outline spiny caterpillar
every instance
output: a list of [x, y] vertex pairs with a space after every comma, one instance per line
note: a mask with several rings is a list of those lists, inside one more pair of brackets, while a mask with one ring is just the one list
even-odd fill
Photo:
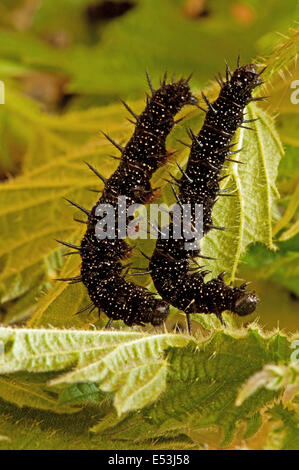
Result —
[[[241, 66], [238, 58], [238, 66], [233, 75], [227, 65], [225, 82], [221, 77], [217, 80], [221, 89], [218, 98], [212, 103], [202, 94], [207, 106], [206, 117], [203, 125], [197, 137], [191, 130], [189, 133], [192, 143], [186, 170], [181, 169], [182, 177], [173, 182], [179, 186], [179, 194], [172, 188], [180, 205], [190, 204], [192, 209], [192, 220], [194, 224], [194, 204], [203, 204], [203, 234], [207, 234], [212, 229], [225, 229], [213, 225], [211, 213], [216, 200], [221, 193], [219, 186], [220, 179], [219, 175], [225, 161], [233, 161], [229, 157], [241, 150], [233, 151], [231, 141], [238, 127], [243, 127], [242, 123], [251, 122], [244, 120], [243, 113], [246, 105], [253, 101], [261, 100], [263, 98], [252, 98], [252, 92], [262, 81], [258, 72], [253, 64]], [[190, 260], [196, 261], [197, 257], [208, 258], [200, 254], [200, 250], [185, 250], [184, 237], [176, 240], [173, 235], [173, 221], [170, 227], [170, 239], [163, 239], [160, 232], [156, 243], [156, 247], [150, 261], [149, 268], [155, 286], [158, 292], [163, 299], [186, 313], [189, 329], [191, 328], [189, 315], [196, 312], [201, 313], [214, 313], [221, 318], [221, 313], [226, 310], [230, 310], [240, 316], [248, 315], [254, 311], [257, 305], [258, 299], [255, 294], [246, 291], [247, 282], [239, 287], [234, 287], [226, 285], [223, 278], [225, 273], [221, 273], [217, 278], [204, 283], [204, 278], [209, 272], [190, 267]]]
[[[116, 221], [119, 214], [118, 195], [126, 196], [128, 205], [149, 203], [154, 198], [155, 192], [150, 183], [150, 178], [157, 169], [166, 162], [169, 155], [166, 149], [166, 138], [175, 124], [174, 117], [184, 105], [197, 103], [197, 99], [192, 96], [189, 85], [189, 79], [181, 79], [176, 82], [166, 83], [166, 74], [159, 90], [154, 90], [147, 73], [148, 82], [153, 96], [147, 98], [147, 106], [139, 117], [123, 102], [128, 111], [132, 114], [135, 120], [135, 131], [124, 149], [105, 134], [112, 144], [116, 146], [121, 153], [119, 166], [109, 179], [104, 178], [98, 171], [88, 164], [89, 168], [105, 183], [100, 199], [90, 212], [72, 201], [68, 201], [87, 215], [87, 229], [80, 246], [75, 246], [65, 242], [61, 243], [80, 252], [82, 261], [81, 268], [81, 276], [73, 278], [59, 279], [73, 282], [83, 282], [87, 289], [92, 303], [80, 311], [97, 308], [105, 312], [109, 319], [108, 327], [112, 320], [122, 320], [128, 325], [142, 325], [149, 322], [155, 325], [160, 325], [165, 319], [169, 312], [169, 304], [163, 300], [155, 298], [154, 294], [142, 287], [126, 281], [122, 271], [127, 268], [120, 262], [129, 256], [132, 249], [122, 238], [108, 239], [99, 239], [96, 235], [96, 226], [102, 217], [96, 214], [99, 205], [108, 204], [112, 205], [115, 211]], [[125, 212], [126, 225], [131, 220]]]

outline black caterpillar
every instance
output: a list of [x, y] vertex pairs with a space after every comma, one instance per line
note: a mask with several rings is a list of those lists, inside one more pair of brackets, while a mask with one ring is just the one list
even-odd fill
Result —
[[[166, 301], [155, 298], [154, 294], [142, 287], [126, 281], [123, 274], [124, 266], [120, 261], [128, 257], [131, 253], [132, 248], [121, 238], [99, 240], [95, 233], [96, 224], [102, 218], [95, 214], [99, 204], [110, 204], [115, 208], [116, 221], [118, 216], [118, 195], [125, 195], [127, 199], [127, 205], [148, 203], [154, 198], [155, 192], [150, 183], [151, 176], [161, 165], [165, 163], [169, 155], [165, 147], [166, 138], [175, 124], [174, 117], [185, 104], [197, 104], [197, 99], [192, 96], [189, 85], [189, 79], [182, 79], [176, 82], [166, 83], [166, 75], [158, 91], [153, 89], [149, 76], [147, 75], [152, 96], [147, 98], [147, 104], [143, 113], [139, 117], [124, 103], [126, 107], [136, 120], [134, 133], [124, 149], [107, 136], [106, 136], [121, 152], [120, 164], [111, 177], [106, 179], [88, 164], [89, 168], [105, 183], [102, 195], [90, 212], [72, 201], [68, 201], [87, 215], [87, 230], [80, 246], [75, 246], [65, 242], [61, 243], [80, 252], [82, 261], [80, 277], [62, 279], [73, 283], [82, 281], [86, 287], [92, 303], [77, 313], [92, 308], [97, 308], [105, 312], [109, 319], [108, 326], [112, 320], [122, 320], [128, 325], [142, 325], [149, 322], [155, 325], [160, 325], [165, 319], [169, 312], [169, 306]], [[129, 220], [125, 213], [126, 225]]]
[[[213, 225], [211, 214], [217, 197], [220, 193], [219, 182], [219, 175], [225, 161], [234, 161], [228, 157], [240, 151], [233, 151], [231, 141], [238, 127], [244, 122], [243, 113], [244, 109], [248, 103], [262, 99], [252, 97], [252, 90], [262, 83], [260, 75], [253, 64], [241, 66], [238, 58], [238, 67], [232, 75], [227, 65], [226, 74], [226, 82], [221, 77], [217, 80], [221, 88], [219, 96], [216, 101], [212, 103], [202, 94], [208, 108], [203, 126], [196, 137], [191, 130], [189, 134], [192, 141], [190, 153], [186, 169], [181, 169], [182, 175], [181, 179], [173, 182], [179, 186], [179, 195], [173, 186], [172, 187], [179, 204], [191, 204], [192, 210], [192, 217], [194, 220], [194, 207], [195, 203], [203, 205], [203, 234], [207, 233], [212, 229], [225, 229]], [[225, 273], [221, 273], [216, 279], [204, 282], [205, 277], [209, 271], [199, 271], [195, 268], [190, 268], [190, 260], [196, 261], [196, 257], [207, 258], [199, 254], [200, 250], [185, 251], [184, 238], [173, 239], [173, 222], [170, 227], [170, 239], [163, 239], [160, 232], [153, 255], [150, 261], [149, 268], [155, 286], [162, 299], [183, 311], [187, 314], [188, 326], [191, 330], [189, 314], [197, 312], [202, 313], [214, 313], [221, 318], [221, 313], [225, 310], [229, 310], [241, 316], [250, 314], [256, 309], [258, 299], [255, 293], [246, 292], [246, 283], [237, 288], [226, 285], [223, 279]]]

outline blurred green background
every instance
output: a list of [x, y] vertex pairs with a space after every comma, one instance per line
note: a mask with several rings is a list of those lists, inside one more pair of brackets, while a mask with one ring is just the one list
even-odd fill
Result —
[[[30, 172], [37, 174], [41, 164], [57, 158], [60, 154], [94, 141], [102, 123], [111, 128], [119, 112], [119, 97], [131, 101], [143, 99], [146, 88], [145, 73], [147, 68], [156, 83], [166, 70], [179, 76], [194, 73], [191, 86], [196, 90], [212, 87], [216, 73], [224, 71], [224, 59], [234, 68], [239, 53], [243, 64], [253, 60], [260, 64], [269, 64], [265, 94], [271, 96], [263, 106], [275, 117], [278, 131], [285, 148], [285, 155], [279, 167], [278, 186], [281, 197], [275, 208], [273, 216], [276, 251], [271, 251], [261, 245], [252, 246], [244, 258], [240, 268], [240, 276], [251, 279], [262, 300], [257, 313], [262, 325], [271, 328], [277, 326], [293, 331], [298, 328], [299, 302], [299, 229], [298, 225], [299, 177], [298, 152], [298, 107], [290, 102], [290, 83], [299, 77], [297, 62], [299, 5], [297, 0], [115, 0], [111, 1], [71, 0], [0, 0], [0, 78], [6, 85], [6, 105], [0, 107], [0, 174], [3, 190], [0, 206], [4, 215], [0, 266], [4, 273], [9, 259], [14, 261], [15, 270], [4, 276], [1, 287], [3, 307], [0, 314], [3, 321], [7, 323], [22, 321], [33, 311], [36, 300], [49, 286], [49, 278], [62, 261], [51, 253], [51, 257], [44, 256], [42, 263], [23, 268], [20, 259], [30, 256], [30, 247], [13, 255], [7, 249], [18, 217], [13, 214], [10, 219], [5, 210], [11, 200], [8, 189], [20, 187]], [[278, 226], [278, 219], [284, 215], [284, 222]], [[27, 195], [23, 192], [19, 199], [25, 200]]]
[[222, 70], [224, 59], [234, 64], [239, 52], [244, 62], [269, 54], [281, 39], [279, 34], [288, 34], [288, 28], [295, 23], [298, 13], [298, 0], [287, 0], [283, 2], [276, 0], [257, 1], [213, 0], [118, 0], [93, 2], [89, 0], [30, 0], [24, 1], [2, 0], [0, 10], [2, 28], [0, 38], [0, 49], [3, 71], [15, 67], [16, 72], [21, 67], [34, 71], [47, 72], [66, 82], [61, 85], [65, 92], [87, 96], [96, 95], [101, 102], [129, 95], [141, 96], [144, 91], [144, 72], [147, 67], [154, 77], [161, 76], [167, 70], [183, 74], [194, 72], [194, 84], [201, 86], [213, 79], [214, 74]]

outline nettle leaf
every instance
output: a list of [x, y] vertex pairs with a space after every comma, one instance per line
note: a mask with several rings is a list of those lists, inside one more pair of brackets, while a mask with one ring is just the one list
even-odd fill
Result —
[[99, 332], [63, 330], [15, 330], [1, 328], [0, 333], [0, 339], [6, 352], [0, 364], [0, 373], [9, 373], [21, 371], [36, 372], [46, 372], [64, 369], [76, 365], [75, 369], [51, 381], [49, 385], [54, 386], [83, 382], [101, 382], [101, 390], [109, 392], [116, 391], [114, 403], [119, 414], [132, 409], [141, 408], [150, 401], [156, 399], [165, 388], [167, 363], [163, 357], [163, 350], [170, 346], [182, 346], [188, 343], [191, 338], [180, 335], [146, 335], [135, 332]]
[[95, 383], [78, 383], [77, 384], [71, 385], [69, 387], [62, 390], [59, 396], [59, 404], [79, 403], [90, 404], [98, 404], [102, 405], [104, 402], [107, 408], [108, 406], [109, 398], [106, 393], [101, 392]]
[[[299, 32], [298, 27], [288, 31], [288, 35], [283, 37], [279, 44], [269, 58], [261, 60], [268, 67], [263, 75], [264, 83], [261, 90], [261, 94], [269, 97], [263, 106], [273, 115], [276, 115], [276, 126], [283, 143], [298, 147], [299, 143], [298, 136], [298, 117], [299, 107], [297, 101], [298, 97], [296, 79], [299, 69], [297, 58], [299, 50]], [[286, 156], [288, 157], [288, 151]]]
[[[259, 394], [241, 407], [235, 407], [234, 398], [242, 382], [242, 378], [263, 363], [267, 357], [273, 357], [274, 362], [288, 358], [290, 353], [287, 339], [279, 334], [267, 338], [263, 337], [257, 329], [253, 327], [247, 331], [230, 333], [223, 331], [216, 332], [196, 350], [191, 345], [181, 350], [173, 349], [168, 358], [170, 365], [168, 380], [172, 383], [149, 412], [148, 417], [155, 423], [163, 423], [171, 419], [196, 428], [217, 425], [221, 427], [223, 434], [222, 445], [227, 445], [231, 440], [237, 425], [240, 420], [248, 421], [269, 401], [273, 400], [275, 393], [261, 391]], [[191, 367], [187, 366], [188, 362]]]
[[[111, 436], [111, 439], [125, 439], [129, 442], [173, 436], [184, 433], [193, 439], [198, 445], [203, 442], [215, 446], [227, 446], [231, 441], [240, 423], [245, 422], [247, 427], [244, 435], [238, 439], [248, 438], [256, 433], [266, 418], [263, 411], [264, 407], [272, 404], [279, 392], [260, 389], [257, 393], [240, 406], [235, 405], [236, 397], [245, 377], [252, 375], [252, 371], [260, 370], [260, 365], [271, 358], [273, 363], [288, 361], [291, 353], [290, 341], [280, 333], [264, 336], [254, 325], [249, 330], [237, 330], [231, 331], [220, 329], [207, 338], [196, 344], [192, 343], [182, 348], [172, 348], [168, 351], [167, 360], [169, 364], [166, 390], [155, 403], [146, 407], [137, 414], [126, 415], [122, 420], [112, 415], [110, 422], [101, 421], [92, 431]], [[219, 442], [219, 429], [222, 435], [222, 443]], [[214, 436], [208, 436], [214, 428]]]
[[[45, 272], [53, 276], [54, 272], [50, 270], [48, 265], [49, 257], [59, 246], [55, 239], [75, 238], [82, 230], [80, 226], [72, 220], [70, 207], [62, 198], [67, 197], [76, 199], [79, 203], [91, 205], [96, 196], [85, 189], [94, 185], [100, 189], [100, 185], [92, 177], [91, 172], [86, 170], [86, 178], [82, 178], [83, 160], [86, 159], [92, 163], [96, 153], [98, 159], [102, 160], [108, 171], [113, 168], [113, 160], [107, 157], [108, 150], [106, 143], [101, 142], [100, 146], [96, 144], [88, 145], [83, 149], [63, 155], [46, 165], [39, 167], [23, 176], [10, 181], [1, 185], [0, 190], [1, 209], [0, 216], [3, 236], [0, 244], [1, 286], [2, 302], [16, 298], [32, 287]], [[98, 152], [101, 147], [103, 152]], [[55, 178], [59, 173], [59, 179]]]
[[145, 336], [119, 346], [98, 361], [96, 361], [51, 381], [50, 385], [60, 386], [65, 384], [86, 381], [101, 382], [100, 388], [104, 391], [109, 392], [115, 392], [114, 405], [117, 410], [118, 414], [135, 409], [141, 408], [158, 397], [165, 388], [167, 367], [167, 362], [161, 356], [162, 350], [170, 346], [184, 345], [189, 341], [189, 337], [184, 337], [180, 335], [158, 335], [154, 336]]
[[58, 396], [54, 393], [45, 390], [45, 386], [16, 378], [2, 376], [0, 379], [0, 395], [1, 399], [14, 404], [20, 407], [28, 406], [34, 408], [45, 410], [53, 411], [56, 413], [73, 413], [78, 411], [78, 407], [77, 409], [67, 405], [61, 406], [58, 402]]
[[294, 362], [287, 365], [278, 365], [268, 364], [260, 371], [256, 373], [245, 382], [239, 392], [235, 405], [239, 406], [249, 397], [255, 393], [259, 388], [263, 387], [269, 390], [280, 390], [288, 388], [289, 399], [293, 398], [298, 393], [299, 387], [299, 364]]
[[[123, 131], [128, 125], [123, 118], [121, 124], [117, 123], [118, 114], [124, 115], [125, 111], [119, 104], [69, 112], [64, 114], [50, 114], [43, 111], [41, 105], [33, 100], [17, 91], [11, 84], [5, 84], [5, 107], [0, 108], [0, 117], [2, 117], [2, 131], [5, 136], [6, 146], [12, 138], [22, 142], [23, 152], [21, 166], [24, 173], [31, 172], [51, 161], [59, 155], [67, 154], [81, 146], [90, 138], [95, 138], [101, 128], [105, 130], [108, 122], [110, 131], [114, 131], [116, 123], [119, 137], [121, 137]], [[2, 154], [3, 158], [15, 158], [14, 151], [9, 151], [7, 156]]]
[[272, 423], [272, 426], [268, 436], [267, 441], [263, 449], [266, 450], [299, 450], [299, 420], [298, 409], [292, 409], [292, 407], [287, 407], [280, 403], [269, 409], [268, 413]]
[[[87, 310], [79, 315], [75, 314], [91, 303], [85, 288], [82, 284], [71, 285], [67, 282], [61, 282], [57, 281], [49, 290], [47, 294], [40, 297], [39, 302], [35, 305], [35, 309], [27, 323], [27, 327], [37, 327], [43, 325], [62, 326], [68, 328], [87, 328], [89, 324], [93, 324], [97, 322], [99, 314], [95, 311], [91, 312]], [[59, 275], [63, 278], [73, 277], [78, 275], [80, 258], [78, 256], [68, 256], [64, 266]]]
[[[111, 443], [111, 440], [101, 436], [100, 434], [91, 434], [88, 429], [95, 424], [95, 420], [100, 418], [100, 414], [95, 409], [91, 412], [84, 410], [75, 414], [62, 414], [58, 415], [50, 412], [35, 410], [28, 408], [21, 409], [0, 400], [0, 450], [39, 450], [104, 450], [110, 449], [112, 450], [145, 449], [144, 443], [140, 444], [118, 441]], [[146, 449], [153, 449], [153, 444], [149, 443]]]
[[95, 331], [81, 331], [46, 329], [22, 329], [0, 328], [1, 340], [1, 344], [4, 349], [4, 354], [1, 358], [1, 373], [7, 373], [23, 371], [36, 372], [47, 372], [55, 370], [61, 370], [77, 363], [81, 368], [94, 358], [103, 352], [113, 350], [116, 345], [124, 341], [138, 339], [142, 334], [136, 332], [126, 333], [119, 332], [115, 333]]
[[123, 332], [89, 331], [46, 329], [22, 329], [0, 328], [0, 336], [4, 349], [0, 364], [0, 373], [10, 374], [22, 371], [32, 374], [60, 371], [59, 375], [49, 381], [48, 375], [43, 379], [47, 390], [62, 391], [60, 403], [81, 404], [104, 400], [105, 396], [95, 397], [95, 389], [89, 389], [92, 383], [99, 386], [101, 393], [107, 393], [108, 405], [112, 396], [117, 414], [107, 408], [107, 415], [102, 415], [99, 423], [92, 426], [93, 434], [98, 432], [113, 439], [136, 441], [175, 437], [184, 434], [196, 440], [196, 430], [212, 426], [221, 429], [223, 436], [222, 445], [228, 445], [233, 437], [239, 423], [243, 421], [247, 423], [246, 437], [255, 434], [264, 419], [263, 408], [272, 405], [280, 391], [260, 388], [236, 407], [236, 400], [242, 384], [267, 364], [288, 364], [292, 350], [290, 339], [278, 332], [264, 336], [256, 326], [241, 330], [233, 329], [227, 330], [222, 326], [207, 338], [202, 338], [199, 342], [187, 336], [170, 334], [150, 335], [135, 331]]
[[262, 59], [263, 63], [268, 67], [263, 75], [264, 83], [262, 86], [262, 93], [270, 97], [270, 108], [272, 112], [278, 111], [283, 115], [289, 113], [297, 113], [296, 108], [291, 100], [291, 94], [294, 90], [290, 85], [295, 78], [298, 70], [297, 56], [299, 48], [299, 32], [298, 27], [288, 29], [288, 36], [283, 36], [279, 43], [274, 49], [272, 53], [268, 58]]
[[272, 214], [274, 203], [278, 195], [275, 183], [280, 159], [283, 154], [283, 150], [277, 133], [270, 117], [258, 107], [251, 104], [247, 109], [249, 119], [260, 118], [250, 125], [254, 128], [254, 132], [241, 129], [237, 136], [237, 144], [235, 148], [243, 148], [238, 159], [245, 164], [232, 163], [226, 172], [232, 176], [226, 179], [223, 188], [231, 188], [231, 192], [237, 197], [223, 197], [217, 202], [213, 211], [214, 224], [227, 227], [227, 231], [212, 231], [201, 241], [202, 250], [205, 255], [219, 258], [213, 264], [213, 275], [223, 271], [229, 271], [231, 281], [235, 278], [240, 258], [250, 243], [261, 242], [273, 250], [272, 233]]

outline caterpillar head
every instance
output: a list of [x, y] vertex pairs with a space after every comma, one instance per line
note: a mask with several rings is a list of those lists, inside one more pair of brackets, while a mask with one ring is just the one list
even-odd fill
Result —
[[171, 111], [172, 114], [179, 112], [183, 106], [188, 104], [192, 105], [197, 104], [198, 101], [196, 97], [192, 95], [189, 84], [188, 79], [183, 78], [178, 81], [165, 84], [159, 89], [157, 93], [159, 92], [161, 101], [165, 106], [166, 109]]
[[241, 288], [236, 288], [237, 292], [237, 293], [232, 309], [233, 312], [240, 316], [245, 316], [250, 314], [254, 312], [256, 308], [259, 301], [258, 297], [256, 296], [254, 292], [247, 292], [245, 289]]
[[245, 95], [249, 96], [254, 88], [262, 84], [263, 82], [254, 64], [247, 64], [236, 69], [231, 78], [229, 82], [230, 87], [234, 87], [235, 91], [235, 95], [241, 97]]

